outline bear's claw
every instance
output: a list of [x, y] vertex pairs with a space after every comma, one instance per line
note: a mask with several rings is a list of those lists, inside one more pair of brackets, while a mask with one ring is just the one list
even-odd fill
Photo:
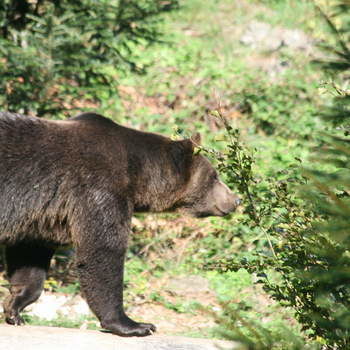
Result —
[[148, 323], [137, 323], [133, 325], [129, 325], [125, 326], [116, 324], [107, 326], [108, 327], [103, 327], [109, 330], [113, 333], [117, 335], [126, 337], [135, 336], [141, 337], [144, 336], [152, 335], [156, 330], [156, 326], [152, 324]]
[[25, 323], [22, 317], [18, 315], [10, 315], [5, 318], [6, 323], [17, 326], [24, 325]]

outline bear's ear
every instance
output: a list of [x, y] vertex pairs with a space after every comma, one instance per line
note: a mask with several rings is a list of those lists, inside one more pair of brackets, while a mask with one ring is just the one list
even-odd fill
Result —
[[175, 141], [176, 145], [181, 152], [184, 153], [193, 153], [195, 145], [192, 139], [183, 139], [185, 140]]
[[196, 132], [198, 133], [193, 134], [190, 139], [193, 142], [194, 146], [200, 146], [201, 144], [201, 137], [200, 133]]
[[176, 167], [180, 172], [184, 170], [186, 166], [186, 165], [192, 158], [194, 151], [194, 143], [189, 139], [185, 139], [183, 140], [175, 141], [171, 142], [170, 147], [170, 154], [173, 160]]

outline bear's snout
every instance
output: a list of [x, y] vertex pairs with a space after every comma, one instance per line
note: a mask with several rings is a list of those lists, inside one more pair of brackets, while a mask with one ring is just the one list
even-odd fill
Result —
[[222, 213], [222, 216], [224, 216], [234, 212], [241, 203], [241, 201], [237, 196], [233, 195], [231, 199], [224, 202], [222, 202], [216, 205], [217, 209]]
[[223, 182], [219, 181], [215, 187], [214, 190], [214, 196], [215, 208], [218, 212], [217, 216], [224, 216], [229, 214], [235, 211], [237, 207], [241, 204], [241, 199], [228, 188]]

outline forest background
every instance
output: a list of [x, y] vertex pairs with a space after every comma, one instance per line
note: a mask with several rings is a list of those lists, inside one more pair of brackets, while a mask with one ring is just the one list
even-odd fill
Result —
[[[203, 138], [201, 152], [209, 157], [233, 190], [241, 193], [243, 205], [239, 212], [224, 219], [210, 218], [201, 221], [176, 215], [138, 215], [133, 220], [133, 234], [128, 255], [125, 294], [129, 313], [158, 324], [160, 333], [239, 340], [243, 349], [350, 349], [349, 233], [350, 209], [349, 205], [350, 163], [349, 131], [350, 5], [349, 0], [206, 0], [81, 1], [45, 0], [5, 1], [0, 4], [0, 102], [4, 110], [55, 119], [63, 119], [83, 111], [97, 111], [121, 124], [178, 138], [199, 131]], [[45, 285], [45, 297], [55, 301], [58, 311], [51, 318], [29, 309], [25, 317], [28, 323], [94, 328], [100, 327], [97, 321], [90, 313], [72, 312], [79, 286], [73, 272], [67, 273], [72, 261], [69, 250], [56, 253], [49, 279]], [[0, 298], [4, 298], [7, 281], [0, 278]], [[69, 318], [61, 311], [69, 308]]]

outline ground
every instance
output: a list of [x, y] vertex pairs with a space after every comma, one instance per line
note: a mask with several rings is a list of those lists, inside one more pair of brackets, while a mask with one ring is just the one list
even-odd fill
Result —
[[[161, 279], [154, 279], [149, 282], [149, 288], [153, 288], [157, 296], [150, 300], [140, 296], [129, 302], [127, 309], [128, 314], [137, 320], [149, 321], [157, 325], [157, 335], [182, 335], [206, 337], [212, 337], [215, 321], [210, 315], [210, 311], [221, 312], [222, 308], [215, 292], [209, 285], [208, 280], [197, 275], [188, 275], [173, 278], [165, 277]], [[84, 299], [78, 295], [66, 293], [45, 291], [37, 302], [26, 308], [25, 317], [32, 324], [73, 326], [77, 326], [81, 329], [99, 329], [99, 323], [91, 313]], [[274, 303], [257, 287], [248, 287], [242, 290], [241, 296], [236, 295], [232, 302], [240, 303], [242, 295], [258, 304], [262, 310]], [[2, 288], [1, 293], [7, 294], [6, 290]], [[266, 321], [268, 321], [269, 315], [265, 315]]]

